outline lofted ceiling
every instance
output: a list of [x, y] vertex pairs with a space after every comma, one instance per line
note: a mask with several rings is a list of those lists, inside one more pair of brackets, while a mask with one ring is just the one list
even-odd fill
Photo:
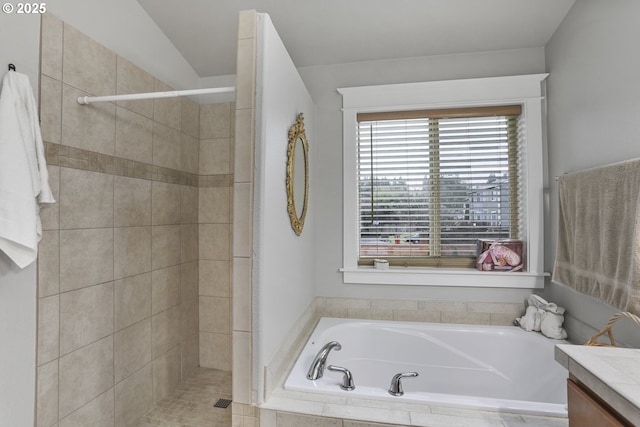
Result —
[[252, 9], [269, 14], [296, 67], [448, 54], [464, 53], [545, 46], [573, 4], [575, 0], [137, 0], [201, 77], [208, 77], [235, 74], [238, 11]]

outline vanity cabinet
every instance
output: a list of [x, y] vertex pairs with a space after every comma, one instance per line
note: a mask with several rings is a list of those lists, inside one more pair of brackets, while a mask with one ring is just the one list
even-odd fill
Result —
[[640, 375], [637, 368], [640, 364], [640, 349], [566, 344], [558, 344], [555, 348], [555, 360], [568, 370], [568, 405], [569, 427], [579, 427], [640, 426]]
[[577, 381], [576, 379], [571, 377], [567, 381], [567, 387], [569, 427], [634, 427], [631, 423], [626, 420], [588, 388]]

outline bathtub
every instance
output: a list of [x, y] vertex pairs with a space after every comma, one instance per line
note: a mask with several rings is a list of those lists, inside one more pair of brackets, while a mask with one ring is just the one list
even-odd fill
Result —
[[[525, 331], [518, 327], [506, 326], [486, 326], [322, 318], [310, 336], [284, 383], [285, 390], [290, 390], [419, 404], [453, 406], [475, 409], [550, 416], [566, 416], [566, 369], [554, 361], [554, 345], [568, 342], [548, 339], [538, 333]], [[326, 369], [322, 377], [316, 380], [307, 380], [307, 372], [315, 356], [322, 347], [330, 341], [338, 341], [342, 347], [340, 351], [331, 350], [326, 363], [347, 368], [353, 375], [355, 390], [347, 391], [340, 389], [344, 374]], [[404, 395], [396, 397], [388, 393], [392, 377], [398, 372], [418, 372], [420, 376], [401, 379]]]

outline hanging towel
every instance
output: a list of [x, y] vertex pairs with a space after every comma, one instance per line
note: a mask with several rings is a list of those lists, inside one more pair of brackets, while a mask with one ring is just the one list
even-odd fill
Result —
[[559, 178], [559, 223], [556, 256], [553, 274], [553, 280], [599, 299], [621, 310], [640, 315], [640, 159], [636, 159], [565, 175]]
[[4, 77], [0, 89], [0, 250], [4, 252], [22, 269], [33, 262], [37, 256], [38, 243], [42, 235], [38, 203], [56, 203], [48, 182], [48, 173], [35, 100], [28, 76], [10, 70]]

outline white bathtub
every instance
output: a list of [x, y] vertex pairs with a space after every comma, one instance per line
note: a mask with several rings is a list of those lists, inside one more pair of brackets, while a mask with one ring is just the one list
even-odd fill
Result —
[[[524, 331], [518, 327], [486, 326], [322, 318], [311, 335], [284, 384], [284, 389], [364, 398], [383, 399], [390, 401], [466, 407], [476, 409], [554, 416], [566, 416], [566, 369], [554, 361], [554, 345], [565, 341], [547, 339], [538, 333]], [[341, 351], [331, 350], [326, 363], [343, 367], [351, 370], [356, 388], [352, 392], [340, 389], [343, 374], [325, 369], [323, 377], [313, 381], [306, 378], [307, 371], [320, 348], [330, 341], [338, 341], [342, 347]], [[419, 377], [401, 379], [405, 394], [399, 397], [391, 396], [387, 391], [394, 373], [418, 371]]]

